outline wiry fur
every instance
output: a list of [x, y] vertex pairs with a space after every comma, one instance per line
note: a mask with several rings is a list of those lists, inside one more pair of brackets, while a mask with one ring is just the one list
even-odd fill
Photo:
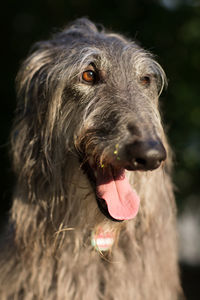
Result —
[[[165, 81], [164, 71], [148, 52], [118, 34], [99, 32], [94, 24], [84, 18], [77, 21], [63, 31], [55, 35], [51, 40], [37, 43], [32, 53], [23, 64], [17, 77], [18, 105], [11, 138], [14, 170], [17, 176], [17, 181], [9, 225], [1, 251], [0, 270], [0, 300], [101, 300], [162, 300], [179, 300], [180, 291], [177, 262], [177, 253], [175, 223], [175, 207], [170, 174], [170, 153], [162, 127], [158, 107], [158, 96], [162, 89]], [[127, 176], [141, 198], [140, 212], [135, 219], [119, 223], [109, 220], [99, 211], [95, 198], [94, 187], [82, 166], [91, 159], [97, 163], [106, 165], [116, 163], [113, 153], [114, 145], [119, 144], [119, 148], [127, 139], [127, 122], [137, 123], [141, 135], [159, 136], [168, 151], [168, 159], [160, 168], [151, 172], [127, 171]], [[117, 233], [118, 237], [111, 253], [100, 253], [91, 247], [91, 231], [100, 224], [104, 228]], [[92, 86], [80, 81], [81, 75], [91, 62], [95, 63], [96, 68], [101, 71], [100, 83]], [[138, 80], [147, 74], [153, 74], [151, 87], [143, 87]]]

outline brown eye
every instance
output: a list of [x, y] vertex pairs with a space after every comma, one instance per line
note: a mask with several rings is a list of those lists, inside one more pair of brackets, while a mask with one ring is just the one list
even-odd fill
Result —
[[82, 80], [85, 82], [90, 84], [94, 84], [96, 80], [96, 73], [93, 71], [91, 70], [87, 70], [83, 72], [82, 75]]
[[151, 80], [150, 76], [144, 76], [140, 78], [140, 82], [143, 86], [148, 87], [150, 85], [151, 81]]

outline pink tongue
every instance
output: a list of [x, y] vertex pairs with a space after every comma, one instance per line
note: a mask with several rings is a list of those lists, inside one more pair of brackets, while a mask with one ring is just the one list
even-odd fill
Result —
[[134, 218], [138, 213], [140, 198], [130, 185], [125, 175], [125, 171], [118, 179], [114, 179], [111, 175], [109, 182], [103, 183], [103, 174], [102, 170], [97, 170], [97, 190], [98, 196], [106, 201], [109, 213], [114, 219], [121, 220], [126, 220]]

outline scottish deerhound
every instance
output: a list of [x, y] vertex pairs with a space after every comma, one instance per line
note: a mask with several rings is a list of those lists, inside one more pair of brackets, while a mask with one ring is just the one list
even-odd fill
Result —
[[51, 40], [40, 42], [34, 46], [32, 52], [22, 65], [17, 77], [18, 104], [11, 139], [14, 170], [17, 178], [9, 224], [1, 252], [0, 283], [0, 296], [1, 300], [120, 300], [176, 300], [181, 293], [178, 274], [175, 221], [175, 207], [170, 172], [171, 167], [170, 152], [161, 123], [158, 107], [158, 98], [165, 83], [164, 71], [148, 52], [122, 36], [99, 29], [87, 19], [79, 19], [64, 30], [54, 35]]

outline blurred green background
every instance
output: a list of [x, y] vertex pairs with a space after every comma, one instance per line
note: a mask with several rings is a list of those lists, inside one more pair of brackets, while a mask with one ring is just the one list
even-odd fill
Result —
[[[14, 82], [16, 74], [21, 62], [27, 54], [32, 44], [38, 40], [48, 38], [50, 33], [63, 26], [77, 17], [86, 16], [112, 30], [122, 33], [139, 41], [143, 47], [155, 54], [157, 59], [166, 71], [169, 83], [168, 89], [161, 97], [161, 105], [170, 143], [175, 154], [174, 165], [174, 180], [176, 187], [176, 195], [179, 214], [184, 211], [184, 207], [191, 203], [195, 206], [200, 206], [200, 103], [199, 91], [200, 87], [200, 2], [193, 0], [133, 0], [113, 1], [103, 0], [99, 1], [91, 0], [49, 0], [43, 1], [35, 0], [23, 1], [7, 0], [1, 10], [1, 22], [1, 73], [2, 77], [1, 86], [0, 135], [0, 171], [1, 195], [0, 209], [1, 219], [7, 213], [10, 206], [14, 181], [8, 155], [9, 149], [8, 137], [15, 107], [15, 95]], [[196, 265], [194, 272], [190, 274], [190, 270], [183, 267], [183, 280], [188, 299], [200, 299], [198, 292], [198, 285], [194, 283], [200, 279]], [[194, 276], [189, 279], [195, 284], [188, 284], [188, 275]]]

